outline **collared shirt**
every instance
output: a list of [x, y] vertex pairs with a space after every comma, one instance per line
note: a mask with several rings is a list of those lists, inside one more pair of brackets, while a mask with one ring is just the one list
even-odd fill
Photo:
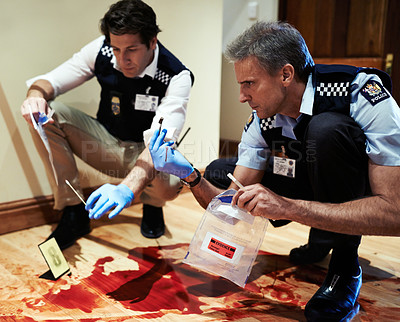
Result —
[[[361, 92], [365, 84], [369, 81], [374, 80], [381, 83], [379, 77], [373, 74], [368, 74], [361, 72], [356, 77], [351, 85], [351, 92], [350, 115], [356, 122], [364, 132], [366, 136], [366, 153], [373, 162], [380, 165], [393, 166], [400, 166], [400, 111], [399, 107], [392, 96], [373, 105], [363, 96]], [[255, 112], [253, 112], [254, 119], [243, 132], [241, 141], [239, 145], [239, 159], [236, 165], [241, 165], [252, 169], [263, 170], [267, 169], [267, 162], [271, 152], [262, 136], [260, 126], [260, 121]], [[300, 110], [301, 114], [297, 120], [281, 114], [276, 114], [275, 127], [282, 127], [282, 134], [288, 138], [296, 139], [293, 129], [303, 114], [312, 115], [315, 89], [312, 84], [311, 76], [310, 74], [302, 99]]]
[[[28, 88], [35, 80], [42, 79], [49, 81], [53, 87], [54, 91], [56, 97], [80, 85], [94, 77], [94, 70], [96, 58], [105, 39], [105, 36], [100, 36], [85, 46], [78, 52], [74, 54], [71, 58], [48, 73], [33, 78], [26, 81]], [[184, 125], [191, 86], [191, 79], [189, 70], [185, 70], [173, 77], [172, 77], [164, 97], [158, 106], [150, 128], [152, 131], [146, 133], [146, 137], [151, 136], [153, 130], [157, 129], [159, 125], [158, 121], [162, 116], [164, 119], [163, 124], [163, 128], [169, 129], [169, 133], [174, 133], [172, 139], [177, 139]], [[159, 49], [157, 44], [155, 51], [153, 60], [137, 78], [142, 78], [146, 75], [154, 78], [157, 68]], [[114, 54], [111, 61], [115, 69], [120, 70]]]

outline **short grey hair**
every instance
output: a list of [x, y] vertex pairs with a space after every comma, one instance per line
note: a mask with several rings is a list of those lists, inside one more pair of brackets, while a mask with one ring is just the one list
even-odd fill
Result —
[[288, 23], [284, 22], [270, 22], [258, 21], [247, 29], [228, 45], [225, 53], [225, 57], [232, 62], [237, 62], [252, 56], [256, 57], [261, 67], [267, 71], [271, 75], [273, 75], [286, 64], [290, 64], [294, 67], [295, 73], [300, 80], [306, 82], [309, 74], [314, 63], [311, 55], [303, 38], [298, 30]]

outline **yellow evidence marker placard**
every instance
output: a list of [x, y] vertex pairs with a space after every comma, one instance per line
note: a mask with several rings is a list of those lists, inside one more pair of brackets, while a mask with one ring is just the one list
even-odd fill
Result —
[[[41, 276], [42, 277], [56, 280], [63, 275], [70, 271], [70, 268], [57, 243], [54, 237], [38, 245], [39, 248], [50, 270]], [[49, 275], [50, 272], [53, 273]]]

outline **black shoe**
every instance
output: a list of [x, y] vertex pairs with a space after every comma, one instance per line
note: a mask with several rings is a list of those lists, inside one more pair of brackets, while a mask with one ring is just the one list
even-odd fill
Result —
[[144, 237], [149, 238], [157, 238], [161, 236], [165, 233], [165, 225], [163, 215], [163, 211], [161, 207], [155, 207], [150, 205], [144, 204], [143, 207], [143, 215], [141, 225], [141, 232]]
[[54, 231], [50, 235], [46, 240], [48, 240], [54, 237], [56, 240], [61, 250], [63, 250], [73, 245], [77, 239], [91, 232], [90, 224], [90, 220], [88, 216], [88, 213], [85, 209], [83, 204], [77, 204], [79, 205], [69, 206], [65, 207], [60, 221], [58, 225]]
[[300, 265], [310, 264], [322, 261], [329, 253], [332, 247], [314, 243], [311, 243], [292, 249], [289, 255], [289, 259], [293, 264]]
[[353, 276], [347, 277], [342, 275], [338, 275], [332, 272], [328, 271], [328, 274], [320, 288], [308, 302], [305, 308], [305, 315], [308, 321], [322, 321], [326, 322], [333, 321], [347, 321], [356, 314], [355, 310], [358, 310], [359, 306], [356, 302], [359, 294], [362, 283], [362, 271], [360, 266], [358, 276]]
[[289, 220], [269, 220], [272, 225], [274, 228], [278, 228], [288, 224], [292, 222]]

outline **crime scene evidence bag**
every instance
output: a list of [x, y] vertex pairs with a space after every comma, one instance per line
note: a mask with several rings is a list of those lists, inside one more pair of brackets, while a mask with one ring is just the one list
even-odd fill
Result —
[[232, 198], [236, 190], [230, 189], [213, 198], [207, 208], [193, 237], [186, 255], [183, 262], [197, 268], [223, 277], [228, 279], [241, 287], [244, 287], [250, 274], [254, 262], [264, 238], [268, 223], [268, 219], [258, 216], [254, 216], [236, 206], [231, 205]]

